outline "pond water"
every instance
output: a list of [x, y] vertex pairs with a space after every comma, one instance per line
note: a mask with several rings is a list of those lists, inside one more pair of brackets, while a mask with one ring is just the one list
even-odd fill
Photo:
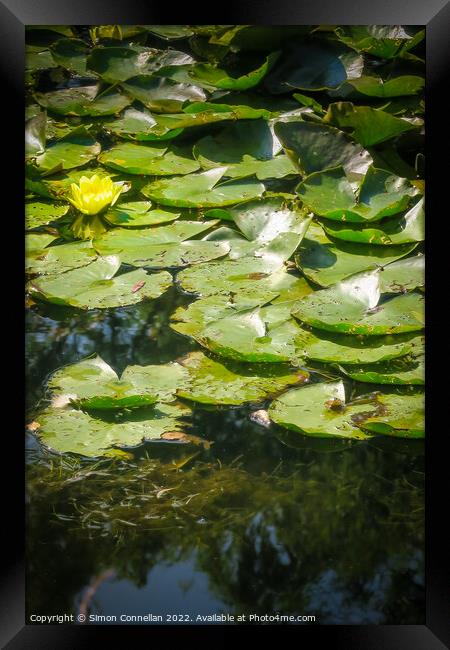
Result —
[[[27, 439], [27, 614], [86, 613], [97, 617], [96, 623], [119, 621], [121, 615], [153, 615], [155, 624], [167, 623], [167, 614], [183, 616], [178, 622], [202, 624], [196, 616], [227, 614], [241, 616], [274, 614], [315, 617], [315, 624], [424, 624], [424, 441], [378, 437], [365, 441], [334, 444], [266, 428], [249, 419], [250, 408], [195, 406], [191, 433], [213, 442], [208, 449], [193, 444], [149, 443], [137, 449], [132, 460], [104, 459], [95, 463], [45, 452], [31, 432]], [[27, 315], [28, 393], [30, 420], [45, 398], [45, 381], [52, 371], [96, 352], [119, 373], [129, 364], [163, 364], [197, 348], [197, 344], [169, 328], [169, 315], [188, 299], [173, 288], [157, 300], [122, 309], [78, 311], [34, 304]]]

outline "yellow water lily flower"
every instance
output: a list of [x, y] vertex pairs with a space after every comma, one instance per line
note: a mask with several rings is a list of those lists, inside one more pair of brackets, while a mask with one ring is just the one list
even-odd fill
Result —
[[89, 178], [85, 176], [81, 177], [78, 185], [74, 183], [71, 184], [71, 190], [72, 196], [67, 199], [82, 213], [88, 215], [93, 215], [97, 214], [106, 207], [115, 203], [121, 193], [125, 188], [125, 182], [113, 182], [110, 176], [105, 177], [95, 174]]

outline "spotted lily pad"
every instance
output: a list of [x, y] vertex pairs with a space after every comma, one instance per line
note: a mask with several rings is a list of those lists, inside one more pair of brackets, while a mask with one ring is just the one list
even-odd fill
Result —
[[282, 391], [289, 386], [307, 381], [309, 373], [298, 369], [294, 370], [288, 366], [274, 365], [269, 364], [253, 366], [219, 362], [209, 358], [200, 352], [192, 352], [180, 362], [189, 373], [187, 386], [179, 389], [177, 393], [180, 397], [204, 404], [213, 404], [236, 405], [252, 402], [259, 402]]
[[97, 309], [124, 306], [138, 303], [145, 299], [159, 297], [172, 283], [172, 276], [166, 271], [150, 275], [141, 269], [115, 276], [121, 263], [117, 255], [97, 259], [88, 266], [31, 281], [28, 286], [31, 295], [43, 300], [57, 304], [68, 305], [82, 309]]
[[180, 267], [222, 257], [228, 253], [229, 247], [226, 243], [222, 242], [194, 240], [187, 240], [191, 237], [211, 228], [215, 222], [178, 221], [167, 226], [135, 230], [116, 228], [95, 239], [94, 246], [101, 255], [119, 255], [122, 262], [139, 267], [157, 268], [168, 267]]
[[396, 261], [384, 267], [380, 271], [380, 285], [382, 293], [395, 293], [404, 292], [418, 288], [423, 287], [425, 283], [425, 255], [419, 255]]
[[164, 147], [158, 147], [156, 143], [152, 145], [128, 143], [122, 143], [101, 154], [99, 161], [107, 167], [129, 174], [138, 174], [159, 176], [172, 175], [182, 175], [197, 171], [200, 167], [199, 163], [194, 159], [175, 150], [168, 150]]
[[420, 331], [424, 326], [424, 304], [423, 296], [413, 293], [381, 297], [379, 272], [370, 272], [357, 275], [334, 285], [330, 288], [317, 291], [299, 300], [293, 309], [292, 314], [301, 321], [319, 329], [352, 334], [363, 334], [371, 336], [416, 331]]
[[84, 126], [80, 126], [73, 130], [68, 134], [56, 141], [48, 145], [43, 153], [37, 155], [33, 160], [39, 170], [47, 175], [85, 165], [99, 154], [101, 150], [101, 146], [88, 132]]
[[179, 364], [171, 363], [162, 365], [142, 366], [127, 366], [120, 379], [114, 370], [97, 355], [74, 364], [64, 367], [53, 374], [49, 382], [49, 387], [58, 400], [73, 403], [84, 409], [107, 409], [132, 408], [151, 405], [157, 402], [175, 401], [175, 392], [184, 382], [187, 373]]
[[39, 425], [38, 435], [42, 443], [51, 450], [60, 453], [73, 453], [88, 457], [116, 456], [116, 448], [126, 449], [136, 447], [149, 440], [160, 440], [164, 433], [178, 429], [182, 426], [181, 418], [190, 415], [190, 409], [184, 405], [159, 403], [158, 406], [138, 409], [125, 415], [118, 421], [112, 421], [98, 416], [94, 417], [82, 411], [69, 408], [51, 408], [39, 415], [37, 421]]
[[228, 167], [219, 167], [207, 171], [178, 178], [159, 180], [148, 184], [142, 189], [142, 193], [149, 198], [163, 205], [179, 207], [189, 207], [204, 208], [225, 206], [262, 196], [265, 190], [264, 185], [258, 181], [250, 180], [245, 180], [226, 182], [218, 184], [221, 179], [226, 173]]
[[393, 246], [383, 246], [362, 244], [346, 242], [333, 242], [327, 238], [319, 224], [311, 224], [299, 247], [298, 251], [295, 257], [295, 262], [307, 278], [322, 287], [327, 287], [350, 276], [367, 270], [381, 268], [409, 254], [415, 247], [416, 243]]
[[76, 242], [49, 246], [57, 237], [45, 234], [31, 234], [26, 236], [25, 240], [26, 256], [26, 271], [29, 273], [37, 273], [41, 275], [62, 273], [91, 264], [98, 257], [90, 241]]
[[58, 204], [53, 202], [35, 201], [30, 201], [25, 203], [25, 222], [27, 230], [36, 228], [53, 222], [65, 215], [68, 211], [70, 206], [67, 204]]
[[344, 384], [340, 381], [335, 382], [314, 384], [297, 389], [293, 389], [283, 394], [272, 403], [269, 409], [269, 416], [272, 421], [279, 425], [306, 435], [322, 437], [340, 437], [358, 439], [364, 439], [376, 433], [406, 437], [424, 437], [423, 414], [423, 395], [372, 394], [363, 396], [352, 402], [346, 403]]

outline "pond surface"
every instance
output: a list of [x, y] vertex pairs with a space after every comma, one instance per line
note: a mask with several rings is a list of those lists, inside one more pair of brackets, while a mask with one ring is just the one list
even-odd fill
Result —
[[[424, 441], [378, 437], [367, 441], [333, 444], [261, 426], [249, 419], [250, 408], [211, 408], [195, 406], [191, 433], [214, 443], [207, 449], [192, 444], [150, 443], [136, 450], [133, 460], [105, 459], [95, 463], [52, 454], [42, 449], [31, 432], [27, 440], [27, 546], [27, 615], [80, 614], [97, 615], [96, 624], [121, 615], [154, 615], [156, 623], [167, 622], [167, 615], [183, 615], [183, 623], [200, 623], [195, 617], [225, 613], [236, 615], [313, 615], [317, 624], [424, 624]], [[188, 299], [173, 288], [157, 300], [122, 309], [81, 312], [40, 305], [29, 309], [27, 328], [29, 421], [45, 399], [45, 380], [55, 370], [96, 352], [119, 373], [129, 364], [163, 364], [197, 348], [197, 344], [169, 329], [169, 315]]]

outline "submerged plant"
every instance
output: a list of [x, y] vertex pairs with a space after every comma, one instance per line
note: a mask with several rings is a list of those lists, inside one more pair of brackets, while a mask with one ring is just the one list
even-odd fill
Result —
[[100, 215], [104, 209], [115, 204], [120, 195], [126, 188], [125, 182], [113, 182], [110, 176], [101, 176], [95, 174], [89, 178], [85, 176], [81, 177], [78, 186], [75, 182], [71, 184], [71, 195], [67, 198], [77, 210], [81, 213], [76, 217], [71, 226], [71, 230], [74, 236], [78, 239], [90, 239], [102, 233], [107, 229]]

